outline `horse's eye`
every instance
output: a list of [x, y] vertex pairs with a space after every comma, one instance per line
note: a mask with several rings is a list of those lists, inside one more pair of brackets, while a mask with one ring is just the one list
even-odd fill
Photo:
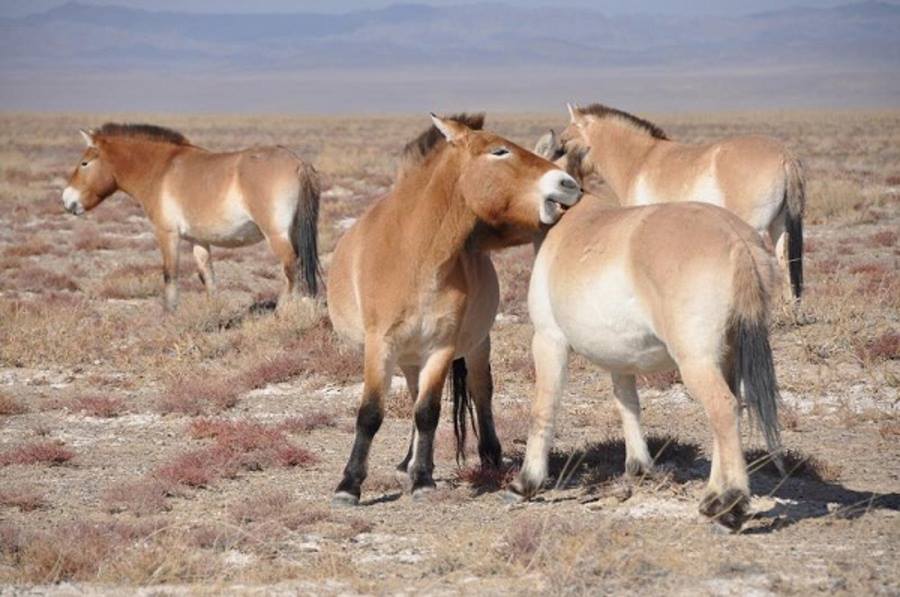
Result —
[[81, 167], [85, 167], [87, 166], [89, 162], [88, 161], [84, 161], [82, 162], [81, 163]]
[[551, 161], [554, 161], [559, 159], [564, 156], [566, 152], [563, 148], [559, 148], [554, 151]]
[[490, 153], [491, 155], [497, 157], [502, 157], [507, 155], [510, 153], [508, 149], [504, 147], [499, 147], [494, 149]]

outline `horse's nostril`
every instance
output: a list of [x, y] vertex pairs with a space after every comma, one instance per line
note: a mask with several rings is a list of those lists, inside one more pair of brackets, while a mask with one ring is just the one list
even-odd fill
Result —
[[578, 186], [574, 180], [569, 178], [565, 178], [560, 181], [560, 185], [564, 188], [571, 190], [577, 190]]

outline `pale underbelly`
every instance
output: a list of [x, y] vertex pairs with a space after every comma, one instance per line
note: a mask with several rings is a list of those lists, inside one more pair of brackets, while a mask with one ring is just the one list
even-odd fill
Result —
[[[560, 302], [553, 307], [555, 318], [573, 350], [597, 365], [612, 372], [627, 373], [644, 373], [673, 368], [675, 364], [664, 343], [656, 334], [650, 324], [650, 319], [639, 302], [625, 293], [618, 296], [607, 288], [607, 292], [596, 292], [584, 293], [579, 299]], [[593, 298], [602, 296], [606, 296], [604, 300]]]
[[224, 247], [240, 247], [254, 244], [263, 240], [264, 236], [259, 228], [253, 221], [248, 219], [244, 221], [201, 225], [193, 224], [186, 224], [178, 228], [181, 238], [194, 242]]

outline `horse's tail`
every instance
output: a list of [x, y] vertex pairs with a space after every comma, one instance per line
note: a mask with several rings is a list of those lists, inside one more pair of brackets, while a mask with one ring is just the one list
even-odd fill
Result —
[[788, 156], [784, 164], [785, 172], [785, 186], [784, 199], [786, 207], [785, 232], [787, 239], [787, 261], [790, 280], [794, 297], [799, 299], [802, 293], [803, 287], [803, 217], [805, 209], [805, 182], [802, 166], [798, 159], [792, 156]]
[[456, 463], [465, 462], [466, 457], [465, 453], [467, 433], [466, 424], [466, 415], [471, 409], [467, 380], [467, 368], [464, 358], [456, 358], [452, 364], [452, 384], [454, 433], [456, 440]]
[[318, 289], [318, 283], [321, 276], [321, 270], [318, 255], [318, 233], [317, 226], [318, 222], [321, 185], [318, 173], [312, 166], [302, 162], [297, 171], [300, 184], [300, 190], [291, 233], [291, 241], [296, 255], [300, 273], [309, 296], [316, 296]]
[[732, 250], [732, 262], [735, 266], [733, 280], [734, 301], [732, 314], [731, 333], [733, 340], [733, 367], [731, 385], [736, 395], [743, 389], [742, 401], [764, 436], [769, 451], [777, 466], [783, 471], [778, 414], [778, 406], [780, 399], [769, 338], [768, 319], [771, 299], [780, 282], [773, 259], [762, 247], [742, 241]]

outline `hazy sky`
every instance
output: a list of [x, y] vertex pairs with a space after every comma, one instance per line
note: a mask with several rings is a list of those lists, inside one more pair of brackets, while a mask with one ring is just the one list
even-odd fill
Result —
[[[417, 3], [441, 6], [465, 4], [474, 0], [225, 0], [80, 0], [87, 3], [125, 6], [153, 10], [248, 13], [253, 12], [341, 12], [366, 8], [378, 8], [397, 3]], [[506, 0], [520, 5], [547, 6], [584, 6], [610, 13], [633, 13], [638, 12], [696, 14], [718, 14], [737, 15], [795, 6], [823, 7], [852, 3], [856, 0], [757, 0], [749, 3], [743, 0], [631, 0], [627, 2], [608, 0]], [[47, 10], [52, 7], [64, 4], [67, 0], [0, 0], [0, 17], [16, 17]]]

